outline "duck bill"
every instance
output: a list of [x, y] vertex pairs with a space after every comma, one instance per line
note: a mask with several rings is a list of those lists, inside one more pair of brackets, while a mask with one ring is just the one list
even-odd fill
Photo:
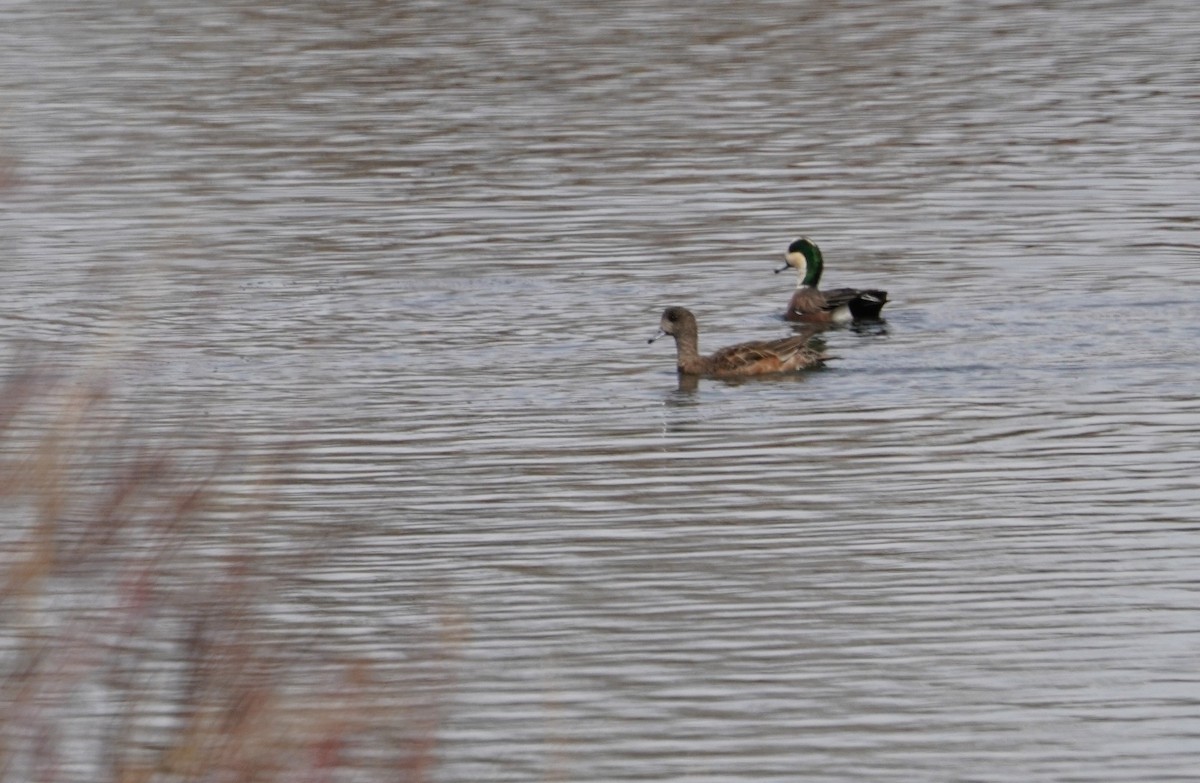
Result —
[[778, 274], [787, 270], [791, 265], [785, 261], [784, 265], [779, 268], [774, 270], [775, 274]]
[[668, 333], [660, 328], [657, 333], [646, 341], [651, 344]]

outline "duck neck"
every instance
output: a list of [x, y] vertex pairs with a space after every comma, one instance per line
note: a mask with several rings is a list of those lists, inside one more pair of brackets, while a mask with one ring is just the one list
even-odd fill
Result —
[[698, 333], [696, 329], [682, 331], [675, 335], [677, 354], [677, 366], [680, 372], [695, 372], [702, 361], [698, 349]]
[[816, 288], [819, 284], [823, 269], [823, 258], [820, 249], [815, 244], [811, 246], [811, 252], [804, 253], [805, 257], [805, 267], [798, 283], [798, 287], [803, 288], [807, 287]]

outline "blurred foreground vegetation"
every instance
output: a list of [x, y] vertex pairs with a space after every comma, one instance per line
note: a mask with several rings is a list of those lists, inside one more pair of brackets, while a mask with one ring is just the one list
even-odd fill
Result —
[[236, 461], [237, 447], [194, 439], [181, 443], [118, 411], [108, 386], [23, 370], [0, 385], [0, 781], [420, 781], [432, 778], [440, 704], [413, 698], [399, 678], [366, 660], [318, 660], [310, 641], [272, 619], [269, 607], [283, 589], [245, 537], [266, 521], [268, 503], [231, 506], [223, 496], [225, 478], [247, 469]]

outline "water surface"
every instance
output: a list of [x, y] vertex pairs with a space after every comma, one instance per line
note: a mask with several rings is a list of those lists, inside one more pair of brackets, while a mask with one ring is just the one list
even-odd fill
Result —
[[[1197, 11], [1188, 1], [787, 3], [522, 3], [193, 4], [12, 2], [0, 9], [2, 171], [0, 356], [10, 367], [35, 360], [110, 379], [115, 409], [155, 442], [234, 448], [240, 468], [222, 477], [212, 547], [259, 556], [276, 581], [267, 612], [280, 645], [303, 645], [314, 669], [352, 658], [436, 692], [436, 780], [1185, 780], [1200, 765], [1198, 402], [1200, 270]], [[823, 334], [830, 367], [789, 379], [679, 387], [669, 343], [646, 344], [665, 305], [685, 304], [699, 315], [702, 348], [791, 333], [779, 317], [794, 281], [770, 273], [797, 234], [811, 234], [826, 252], [826, 284], [888, 288], [885, 324]], [[70, 774], [94, 780], [86, 758]]]

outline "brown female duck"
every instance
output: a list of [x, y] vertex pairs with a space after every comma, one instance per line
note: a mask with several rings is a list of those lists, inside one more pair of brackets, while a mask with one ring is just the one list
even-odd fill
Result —
[[677, 367], [680, 374], [703, 376], [714, 378], [738, 378], [795, 371], [820, 366], [825, 358], [821, 353], [806, 345], [812, 334], [802, 334], [776, 340], [748, 342], [724, 348], [708, 356], [701, 356], [698, 351], [698, 327], [694, 314], [685, 308], [676, 306], [667, 308], [662, 315], [659, 333], [647, 341], [652, 343], [661, 336], [670, 335], [675, 338], [677, 353]]
[[880, 312], [887, 300], [887, 292], [875, 289], [863, 290], [848, 288], [841, 288], [823, 292], [817, 289], [823, 269], [823, 257], [816, 243], [807, 237], [801, 237], [789, 245], [785, 258], [785, 266], [775, 270], [777, 274], [793, 266], [798, 272], [798, 284], [785, 313], [785, 319], [815, 323], [846, 323], [856, 320], [871, 320], [880, 318]]

